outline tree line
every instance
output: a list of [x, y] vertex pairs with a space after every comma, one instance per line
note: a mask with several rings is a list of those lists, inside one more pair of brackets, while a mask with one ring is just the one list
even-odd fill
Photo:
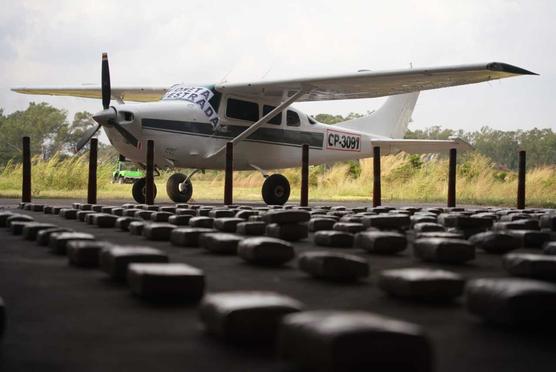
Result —
[[[4, 165], [10, 160], [19, 161], [21, 154], [21, 137], [26, 135], [31, 137], [31, 150], [33, 155], [39, 155], [48, 160], [56, 153], [66, 156], [73, 155], [75, 146], [86, 130], [95, 124], [90, 113], [86, 112], [77, 112], [70, 123], [67, 117], [67, 111], [53, 107], [46, 103], [31, 103], [26, 110], [14, 112], [6, 116], [0, 108], [0, 165]], [[539, 129], [535, 128], [528, 130], [506, 131], [484, 127], [477, 131], [468, 131], [448, 129], [436, 125], [426, 129], [409, 130], [404, 137], [410, 139], [447, 139], [451, 137], [459, 137], [473, 145], [478, 152], [487, 156], [497, 163], [501, 167], [512, 169], [517, 169], [517, 152], [522, 149], [527, 151], [527, 162], [530, 167], [556, 164], [556, 133], [550, 129]], [[316, 115], [315, 119], [323, 123], [332, 124], [361, 117], [363, 114], [351, 113], [345, 116], [340, 115], [320, 114]], [[99, 142], [99, 146], [103, 151], [104, 159], [117, 157], [117, 152], [110, 146]]]
[[[22, 136], [29, 136], [32, 156], [38, 155], [45, 159], [50, 159], [54, 154], [58, 154], [62, 157], [74, 155], [75, 146], [86, 130], [96, 124], [89, 112], [77, 112], [70, 124], [67, 118], [67, 111], [53, 107], [44, 103], [31, 103], [26, 110], [14, 112], [8, 115], [4, 114], [3, 109], [0, 108], [0, 166], [4, 165], [11, 160], [18, 162], [21, 158], [22, 148]], [[99, 143], [99, 148], [105, 149], [111, 146]], [[114, 151], [110, 156], [118, 155]]]
[[[527, 161], [528, 167], [533, 167], [556, 164], [556, 132], [548, 128], [542, 129], [535, 128], [528, 130], [506, 131], [494, 129], [486, 126], [477, 131], [470, 131], [447, 129], [440, 126], [432, 126], [426, 129], [408, 130], [405, 135], [405, 139], [434, 139], [445, 140], [451, 137], [458, 137], [473, 145], [478, 152], [492, 159], [500, 167], [515, 170], [518, 166], [517, 152], [524, 149], [527, 153]], [[323, 114], [316, 115], [314, 119], [327, 124], [333, 124], [361, 117], [363, 114], [351, 113], [347, 116]]]

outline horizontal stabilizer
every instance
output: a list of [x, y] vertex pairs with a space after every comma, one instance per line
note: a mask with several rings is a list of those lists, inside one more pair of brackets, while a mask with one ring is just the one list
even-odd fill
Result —
[[451, 149], [454, 148], [461, 152], [473, 150], [473, 146], [458, 137], [453, 139], [445, 140], [433, 140], [411, 139], [376, 139], [371, 140], [371, 144], [373, 147], [380, 146], [382, 154], [390, 154], [402, 151], [409, 153], [434, 153], [447, 152]]

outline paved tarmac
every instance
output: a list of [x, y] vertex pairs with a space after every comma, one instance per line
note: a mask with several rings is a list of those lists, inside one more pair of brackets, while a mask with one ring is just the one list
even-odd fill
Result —
[[[75, 268], [68, 265], [66, 257], [53, 255], [46, 249], [12, 234], [6, 229], [0, 228], [0, 296], [5, 300], [7, 311], [7, 328], [0, 345], [0, 371], [255, 371], [294, 371], [292, 367], [277, 360], [272, 349], [252, 349], [233, 347], [207, 336], [202, 330], [195, 305], [164, 306], [146, 303], [131, 295], [126, 285], [113, 284], [100, 270]], [[465, 311], [461, 299], [446, 305], [430, 305], [398, 300], [385, 295], [376, 285], [377, 274], [383, 269], [409, 267], [440, 267], [462, 274], [467, 278], [508, 276], [501, 268], [501, 257], [478, 252], [475, 260], [468, 264], [455, 266], [427, 264], [413, 258], [410, 248], [396, 256], [372, 256], [356, 249], [332, 248], [326, 250], [354, 253], [369, 260], [371, 276], [357, 284], [336, 284], [312, 279], [296, 268], [295, 262], [280, 268], [263, 268], [246, 264], [239, 257], [213, 255], [201, 248], [177, 248], [166, 242], [153, 242], [114, 228], [103, 229], [77, 221], [37, 212], [17, 210], [38, 220], [94, 234], [98, 240], [107, 240], [114, 243], [152, 246], [164, 250], [173, 262], [183, 262], [203, 269], [207, 279], [207, 292], [235, 290], [272, 290], [300, 300], [310, 309], [358, 309], [421, 324], [432, 340], [437, 371], [489, 371], [553, 371], [556, 360], [556, 339], [551, 331], [519, 331], [485, 324]], [[295, 244], [297, 253], [323, 248], [313, 246], [311, 238]], [[2, 199], [0, 203], [3, 207], [15, 206], [18, 201]], [[48, 200], [49, 205], [71, 205], [70, 201]], [[119, 204], [111, 200], [107, 205]]]

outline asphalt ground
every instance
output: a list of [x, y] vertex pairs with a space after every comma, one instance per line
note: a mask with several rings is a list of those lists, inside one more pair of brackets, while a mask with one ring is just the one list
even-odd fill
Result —
[[[0, 345], [0, 371], [7, 371], [242, 371], [294, 371], [293, 367], [277, 360], [272, 349], [230, 346], [205, 334], [201, 328], [196, 305], [157, 305], [144, 302], [132, 295], [125, 284], [114, 284], [99, 269], [83, 269], [69, 266], [66, 257], [53, 255], [46, 248], [13, 235], [4, 227], [0, 231], [0, 294], [7, 306], [7, 328]], [[403, 301], [387, 296], [376, 285], [377, 274], [383, 269], [409, 267], [439, 267], [462, 274], [467, 278], [508, 276], [501, 268], [501, 257], [478, 252], [476, 260], [464, 265], [425, 264], [412, 257], [410, 248], [396, 256], [371, 256], [356, 249], [332, 248], [325, 250], [355, 253], [369, 260], [371, 276], [357, 284], [336, 284], [313, 279], [296, 269], [295, 261], [282, 268], [261, 268], [244, 263], [239, 257], [214, 255], [201, 248], [177, 248], [166, 242], [153, 242], [114, 228], [103, 229], [77, 221], [38, 212], [17, 210], [38, 220], [94, 234], [98, 240], [106, 240], [114, 243], [151, 246], [165, 251], [173, 262], [183, 262], [205, 270], [208, 292], [239, 290], [270, 290], [301, 300], [310, 309], [358, 309], [415, 323], [423, 326], [433, 343], [436, 371], [553, 371], [556, 360], [556, 339], [550, 330], [526, 331], [488, 325], [467, 313], [460, 298], [452, 304], [434, 305]], [[298, 253], [322, 248], [313, 246], [311, 238], [294, 244]], [[49, 201], [49, 205], [71, 205], [68, 201], [58, 203]], [[5, 207], [11, 205], [4, 200], [0, 203]], [[533, 249], [520, 249], [525, 252]]]

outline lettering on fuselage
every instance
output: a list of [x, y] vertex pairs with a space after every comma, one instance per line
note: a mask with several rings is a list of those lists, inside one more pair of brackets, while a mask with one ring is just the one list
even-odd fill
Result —
[[326, 144], [326, 148], [334, 150], [361, 152], [361, 137], [360, 135], [334, 130], [327, 129], [325, 138]]
[[181, 100], [193, 103], [199, 106], [215, 130], [218, 126], [219, 122], [219, 118], [216, 111], [209, 102], [214, 95], [214, 94], [210, 89], [203, 87], [194, 87], [178, 84], [171, 87], [162, 98], [161, 100]]

